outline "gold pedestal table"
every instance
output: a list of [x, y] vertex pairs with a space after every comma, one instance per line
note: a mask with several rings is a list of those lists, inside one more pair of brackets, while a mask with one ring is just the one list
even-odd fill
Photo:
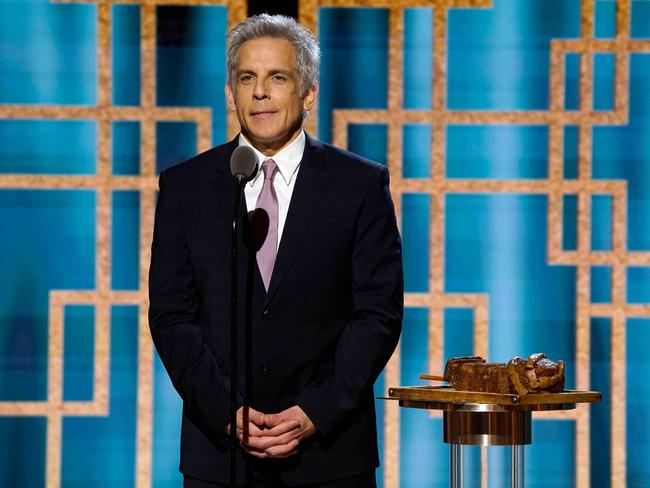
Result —
[[537, 393], [524, 395], [458, 391], [448, 386], [414, 386], [389, 388], [387, 399], [398, 400], [400, 407], [409, 408], [434, 409], [443, 411], [443, 441], [450, 445], [450, 488], [463, 488], [463, 445], [494, 446], [512, 446], [511, 483], [512, 488], [524, 488], [524, 445], [532, 444], [531, 426], [533, 412], [539, 411], [575, 409], [577, 403], [593, 403], [601, 401], [601, 392], [568, 390], [554, 393]]

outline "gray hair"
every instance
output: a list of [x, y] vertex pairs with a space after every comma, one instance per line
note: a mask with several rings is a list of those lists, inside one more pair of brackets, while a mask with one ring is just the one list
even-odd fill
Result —
[[296, 53], [296, 69], [300, 77], [299, 90], [301, 97], [305, 96], [309, 88], [317, 84], [319, 74], [320, 58], [320, 48], [312, 33], [306, 28], [290, 17], [279, 15], [260, 14], [246, 19], [237, 25], [227, 35], [227, 60], [228, 82], [233, 90], [235, 81], [238, 54], [241, 47], [246, 41], [259, 38], [267, 37], [284, 39], [294, 46]]

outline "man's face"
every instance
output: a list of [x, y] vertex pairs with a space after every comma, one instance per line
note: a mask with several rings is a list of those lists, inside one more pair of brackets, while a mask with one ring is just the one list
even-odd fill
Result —
[[244, 136], [259, 150], [268, 156], [272, 156], [295, 138], [302, 127], [303, 111], [309, 111], [313, 107], [317, 92], [317, 87], [310, 88], [304, 98], [300, 96], [300, 79], [295, 67], [296, 55], [294, 47], [287, 40], [267, 37], [246, 41], [240, 48], [233, 82], [234, 93], [229, 83], [226, 87], [226, 95], [229, 109], [236, 112]]

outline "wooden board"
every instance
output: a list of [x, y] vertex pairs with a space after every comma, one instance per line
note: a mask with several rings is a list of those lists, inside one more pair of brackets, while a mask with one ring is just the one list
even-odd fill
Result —
[[449, 386], [412, 386], [410, 387], [399, 387], [389, 388], [389, 398], [399, 400], [408, 400], [450, 403], [472, 403], [506, 405], [551, 405], [600, 402], [602, 398], [601, 392], [587, 391], [565, 390], [561, 392], [549, 393], [537, 393], [525, 395], [491, 393], [481, 392], [458, 391]]

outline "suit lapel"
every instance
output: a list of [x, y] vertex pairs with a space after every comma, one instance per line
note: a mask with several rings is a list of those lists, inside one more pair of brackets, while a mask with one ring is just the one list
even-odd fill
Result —
[[321, 173], [325, 168], [325, 156], [322, 144], [307, 135], [303, 156], [291, 200], [267, 295], [266, 304], [271, 300], [283, 281], [290, 267], [312, 221], [314, 213], [322, 197], [325, 186], [325, 181]]

